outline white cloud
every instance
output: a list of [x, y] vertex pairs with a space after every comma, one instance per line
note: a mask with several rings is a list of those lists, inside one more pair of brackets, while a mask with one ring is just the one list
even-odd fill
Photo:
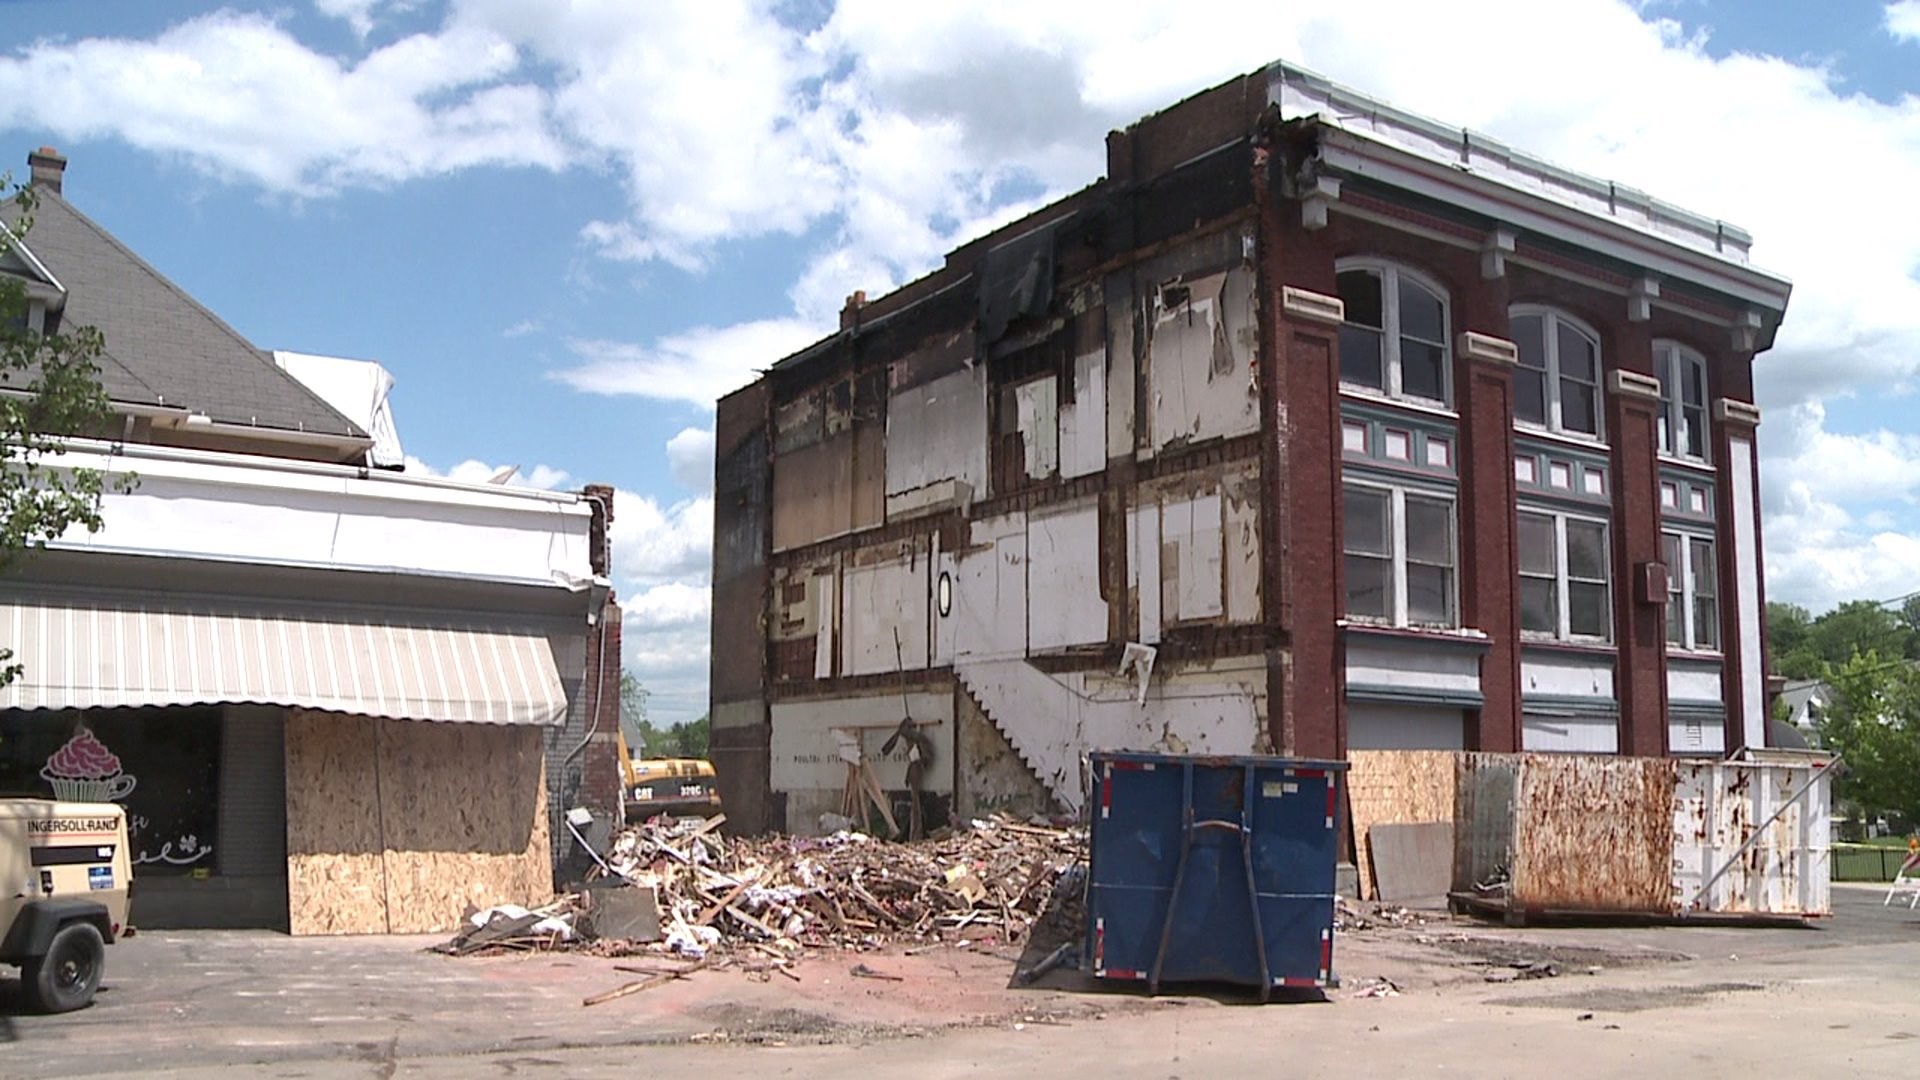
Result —
[[568, 156], [546, 124], [547, 95], [535, 85], [500, 82], [520, 64], [514, 43], [477, 27], [453, 24], [437, 34], [410, 36], [374, 51], [356, 64], [314, 52], [266, 16], [224, 10], [176, 24], [151, 41], [99, 37], [71, 43], [42, 40], [0, 60], [0, 126], [49, 129], [68, 139], [117, 135], [135, 146], [186, 160], [207, 173], [295, 196], [325, 195], [347, 187], [378, 186], [485, 165], [563, 167]]
[[1897, 39], [1909, 42], [1920, 42], [1920, 0], [1899, 0], [1886, 4], [1884, 10], [1884, 24], [1887, 31]]
[[715, 433], [712, 429], [686, 428], [671, 438], [666, 447], [670, 468], [677, 481], [688, 488], [711, 493], [714, 476]]
[[543, 464], [536, 464], [528, 468], [516, 466], [488, 464], [477, 459], [467, 459], [445, 470], [439, 469], [412, 455], [407, 455], [403, 461], [406, 473], [476, 484], [489, 483], [503, 469], [511, 467], [516, 469], [510, 479], [504, 481], [505, 486], [526, 487], [544, 490], [555, 490], [567, 485], [571, 478], [569, 472]]
[[824, 328], [795, 319], [770, 319], [719, 327], [698, 327], [662, 337], [652, 346], [601, 340], [574, 340], [567, 345], [584, 362], [554, 375], [576, 389], [603, 394], [633, 394], [662, 400], [690, 402], [711, 409], [718, 397], [750, 383], [763, 368], [819, 338]]
[[314, 7], [322, 14], [345, 21], [357, 36], [364, 41], [373, 29], [379, 14], [386, 12], [398, 12], [410, 10], [418, 6], [419, 0], [314, 0]]

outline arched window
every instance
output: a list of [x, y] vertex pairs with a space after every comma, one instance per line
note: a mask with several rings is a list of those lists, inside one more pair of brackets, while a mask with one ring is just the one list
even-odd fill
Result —
[[1345, 319], [1340, 335], [1341, 384], [1391, 396], [1444, 405], [1450, 401], [1448, 313], [1444, 290], [1428, 279], [1402, 266], [1373, 260], [1345, 260], [1337, 265], [1337, 287], [1345, 306]]
[[1597, 334], [1586, 325], [1555, 309], [1522, 305], [1511, 310], [1511, 334], [1518, 349], [1518, 362], [1515, 372], [1515, 417], [1520, 423], [1562, 433], [1597, 438], [1601, 436], [1601, 360]]
[[1706, 406], [1708, 390], [1705, 358], [1697, 352], [1673, 341], [1655, 341], [1654, 346], [1655, 372], [1660, 385], [1661, 407], [1657, 422], [1658, 448], [1661, 453], [1698, 461], [1707, 461], [1708, 434]]

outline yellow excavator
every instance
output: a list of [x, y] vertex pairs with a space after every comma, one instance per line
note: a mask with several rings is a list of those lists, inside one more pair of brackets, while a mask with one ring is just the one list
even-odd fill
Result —
[[637, 821], [658, 816], [711, 816], [721, 811], [721, 800], [716, 784], [716, 774], [711, 762], [703, 759], [680, 758], [634, 759], [621, 732], [618, 743], [623, 782], [623, 799], [627, 821]]

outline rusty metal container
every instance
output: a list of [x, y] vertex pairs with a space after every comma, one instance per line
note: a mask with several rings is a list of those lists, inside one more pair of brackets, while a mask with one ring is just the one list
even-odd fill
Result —
[[1677, 911], [1731, 914], [1819, 916], [1831, 914], [1831, 830], [1830, 755], [1801, 751], [1748, 751], [1742, 759], [1722, 762], [1676, 762], [1673, 888]]
[[1455, 896], [1515, 914], [1627, 914], [1657, 916], [1803, 917], [1830, 914], [1830, 755], [1760, 750], [1728, 762], [1552, 754], [1461, 754], [1456, 787]]

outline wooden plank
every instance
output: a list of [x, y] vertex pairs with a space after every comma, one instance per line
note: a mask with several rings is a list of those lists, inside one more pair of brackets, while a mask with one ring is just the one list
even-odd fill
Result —
[[1362, 898], [1377, 899], [1368, 834], [1374, 825], [1453, 822], [1457, 751], [1351, 750], [1346, 781]]
[[1442, 900], [1451, 889], [1454, 824], [1437, 822], [1418, 824], [1375, 824], [1369, 831], [1370, 854], [1378, 900], [1391, 903]]

